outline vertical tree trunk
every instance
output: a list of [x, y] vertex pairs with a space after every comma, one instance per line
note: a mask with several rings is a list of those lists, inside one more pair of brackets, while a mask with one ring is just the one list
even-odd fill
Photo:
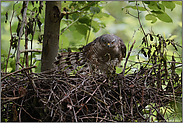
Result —
[[57, 56], [59, 45], [59, 41], [60, 23], [60, 16], [61, 10], [60, 12], [61, 6], [61, 1], [47, 1], [46, 3], [45, 18], [44, 33], [43, 46], [42, 50], [41, 67], [41, 71], [49, 70], [49, 69], [53, 68], [53, 64], [52, 64], [55, 60], [56, 55]]

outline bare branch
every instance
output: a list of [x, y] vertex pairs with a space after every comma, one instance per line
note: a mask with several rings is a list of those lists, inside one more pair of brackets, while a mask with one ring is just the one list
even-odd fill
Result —
[[[20, 57], [20, 48], [19, 50], [20, 46], [21, 37], [23, 32], [23, 28], [25, 23], [26, 14], [29, 1], [26, 1], [25, 3], [25, 7], [23, 13], [22, 22], [19, 34], [18, 42], [17, 49], [16, 62], [19, 63]], [[19, 66], [17, 63], [16, 65], [16, 70], [20, 69], [19, 68]]]

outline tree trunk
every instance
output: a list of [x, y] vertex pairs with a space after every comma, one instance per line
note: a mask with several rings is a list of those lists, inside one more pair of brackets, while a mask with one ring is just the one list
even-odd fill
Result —
[[41, 64], [41, 71], [43, 71], [48, 70], [53, 68], [53, 63], [55, 60], [55, 58], [57, 55], [59, 47], [59, 41], [60, 23], [61, 20], [60, 17], [61, 10], [60, 12], [61, 6], [61, 1], [48, 1], [46, 2], [45, 17], [44, 34], [42, 53]]

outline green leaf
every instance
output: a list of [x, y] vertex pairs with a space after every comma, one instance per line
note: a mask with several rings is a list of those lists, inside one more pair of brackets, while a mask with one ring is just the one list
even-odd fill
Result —
[[[69, 40], [67, 36], [68, 32], [65, 33], [64, 32], [59, 40], [59, 47], [63, 49], [66, 48], [70, 47], [69, 46]], [[69, 30], [69, 32], [70, 32], [70, 31]]]
[[157, 2], [159, 1], [150, 1], [150, 3], [148, 5], [149, 8], [155, 11], [161, 11], [159, 10], [165, 11], [165, 7], [161, 4]]
[[78, 32], [84, 35], [88, 34], [87, 33], [87, 30], [91, 29], [87, 26], [83, 24], [79, 24], [74, 26], [76, 27], [76, 28]]
[[175, 7], [175, 3], [174, 3], [171, 1], [162, 1], [162, 3], [166, 8], [171, 9], [171, 12]]
[[98, 32], [100, 28], [100, 24], [98, 22], [94, 21], [92, 21], [92, 25], [91, 25], [94, 30], [92, 31], [97, 32]]
[[39, 61], [37, 61], [36, 64], [37, 67], [35, 68], [35, 72], [38, 73], [42, 72], [41, 71], [41, 62]]
[[168, 39], [171, 40], [172, 40], [176, 38], [177, 37], [179, 37], [177, 35], [173, 35]]
[[78, 1], [79, 4], [86, 4], [86, 1]]
[[170, 23], [170, 22], [174, 22], [173, 21], [169, 16], [169, 14], [168, 16], [165, 12], [159, 11], [151, 11], [159, 20]]
[[83, 9], [84, 11], [88, 11], [90, 8], [90, 7], [96, 5], [94, 4], [98, 4], [96, 3], [101, 1], [87, 1], [87, 2], [89, 6]]
[[182, 1], [173, 1], [175, 4], [182, 5]]
[[78, 21], [81, 23], [86, 24], [89, 26], [90, 26], [91, 20], [88, 16], [84, 15], [86, 16], [81, 17]]
[[163, 5], [159, 3], [158, 5], [157, 3], [158, 8], [163, 11], [165, 12], [165, 9], [164, 5]]
[[137, 2], [135, 1], [128, 1], [129, 3], [133, 2]]
[[145, 17], [146, 20], [151, 20], [152, 22], [150, 23], [155, 23], [157, 21], [156, 16], [155, 16], [152, 14], [147, 14]]
[[122, 72], [122, 68], [118, 67], [116, 67], [116, 73], [121, 73]]
[[79, 18], [79, 14], [77, 13], [73, 13], [72, 15], [72, 19], [75, 20], [78, 18]]
[[[123, 7], [122, 10], [126, 8], [131, 8], [137, 10], [137, 8], [136, 6], [125, 6], [127, 7]], [[139, 10], [141, 11], [145, 11], [147, 10], [143, 7], [138, 7]]]
[[13, 60], [10, 62], [10, 67], [12, 68], [11, 72], [15, 71], [16, 62]]
[[36, 12], [36, 10], [39, 10], [37, 9], [39, 8], [35, 7], [31, 10], [34, 12]]
[[90, 7], [90, 9], [91, 13], [96, 14], [94, 13], [99, 13], [100, 12], [100, 8], [98, 7], [92, 7], [94, 6]]
[[100, 13], [94, 15], [94, 18], [98, 18], [109, 17], [110, 15], [109, 14], [100, 12]]

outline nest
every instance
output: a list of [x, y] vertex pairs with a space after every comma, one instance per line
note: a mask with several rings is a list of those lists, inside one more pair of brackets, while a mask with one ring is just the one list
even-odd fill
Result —
[[152, 74], [153, 67], [151, 68], [142, 68], [137, 72], [123, 76], [123, 74], [115, 74], [113, 77], [109, 78], [101, 74], [89, 75], [82, 75], [78, 74], [74, 75], [70, 75], [66, 74], [62, 71], [55, 69], [46, 73], [28, 73], [28, 68], [24, 68], [16, 72], [7, 75], [2, 78], [1, 101], [2, 99], [1, 107], [2, 117], [11, 121], [65, 121], [69, 122], [78, 121], [87, 122], [126, 121], [144, 121], [146, 122], [156, 120], [161, 121], [165, 121], [169, 120], [165, 116], [166, 113], [162, 114], [160, 110], [161, 107], [166, 107], [169, 103], [174, 101], [180, 103], [174, 97], [180, 97], [182, 92], [181, 77], [174, 75], [173, 79], [168, 83], [163, 84], [163, 80], [159, 80], [158, 76]]
[[[181, 109], [182, 91], [182, 76], [176, 73], [178, 69], [182, 68], [182, 63], [176, 61], [172, 55], [172, 61], [167, 61], [162, 58], [164, 50], [158, 49], [158, 46], [154, 45], [156, 49], [144, 66], [141, 62], [133, 62], [137, 65], [141, 66], [140, 69], [134, 72], [130, 72], [133, 66], [126, 67], [126, 63], [130, 62], [128, 59], [132, 50], [132, 46], [126, 59], [123, 72], [119, 74], [114, 73], [112, 76], [106, 76], [102, 74], [92, 73], [94, 74], [68, 74], [60, 69], [55, 68], [51, 70], [40, 73], [33, 73], [28, 71], [36, 66], [26, 68], [22, 68], [21, 70], [8, 74], [1, 73], [1, 81], [2, 85], [1, 90], [1, 107], [2, 121], [41, 121], [84, 122], [113, 122], [117, 121], [130, 122], [152, 122], [156, 121], [163, 122], [170, 121], [175, 118], [176, 108]], [[151, 49], [147, 51], [149, 56]], [[159, 43], [159, 47], [163, 44]], [[143, 50], [143, 54], [145, 54], [145, 50]]]

